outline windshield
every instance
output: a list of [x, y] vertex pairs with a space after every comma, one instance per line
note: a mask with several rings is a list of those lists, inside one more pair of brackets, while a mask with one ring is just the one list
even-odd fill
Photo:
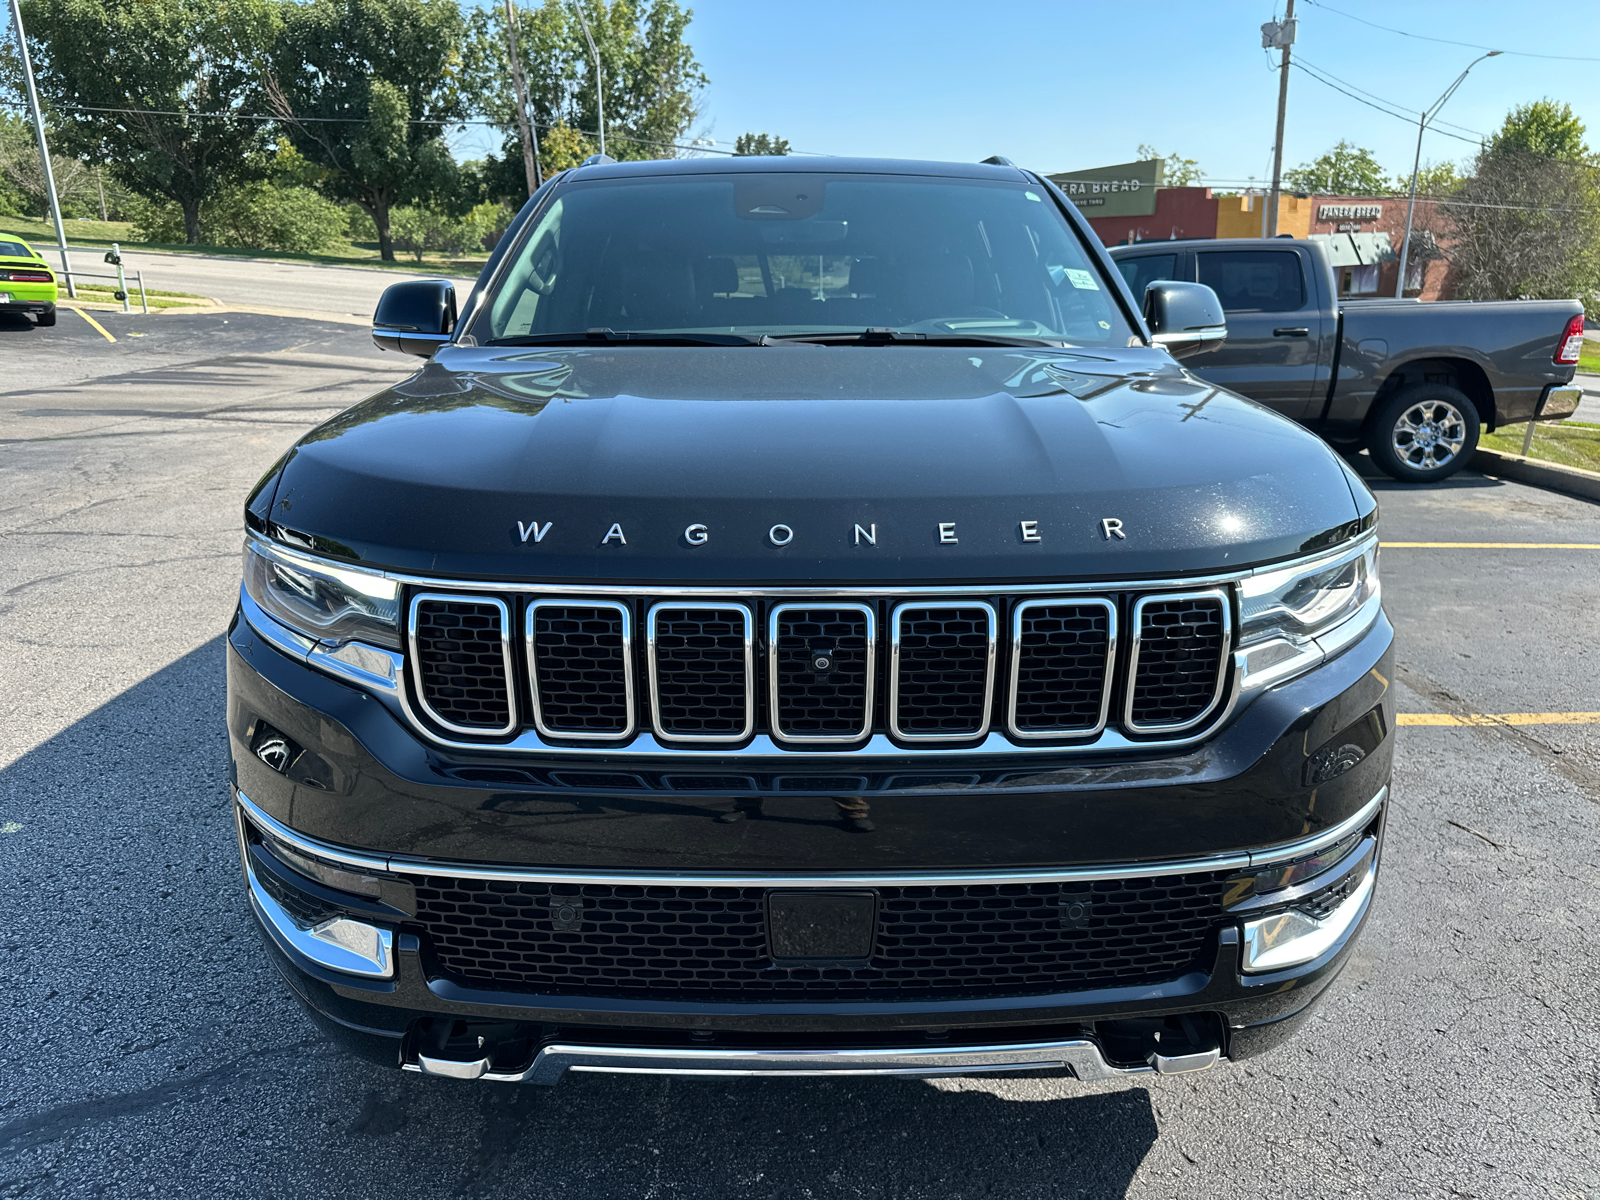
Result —
[[506, 268], [470, 333], [479, 342], [598, 330], [779, 336], [886, 329], [944, 337], [964, 335], [1047, 339], [1088, 346], [1126, 346], [1133, 332], [1065, 219], [1037, 184], [932, 178], [927, 176], [740, 174], [590, 181], [571, 186], [547, 209]]

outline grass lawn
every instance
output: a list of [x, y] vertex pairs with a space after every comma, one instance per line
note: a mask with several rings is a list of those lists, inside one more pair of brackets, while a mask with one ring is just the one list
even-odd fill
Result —
[[[209, 298], [197, 294], [147, 289], [145, 296], [151, 310], [209, 304]], [[77, 288], [78, 299], [92, 302], [117, 303], [112, 285], [97, 283], [93, 285], [79, 284]], [[133, 281], [129, 280], [128, 294], [130, 306], [136, 311], [140, 311], [140, 294]], [[64, 302], [69, 302], [64, 286], [60, 291], [60, 299]]]
[[1581, 373], [1600, 374], [1600, 345], [1586, 338], [1581, 350], [1577, 371]]
[[[1529, 457], [1592, 471], [1600, 471], [1600, 425], [1567, 421], [1558, 423], [1536, 424]], [[1484, 434], [1480, 440], [1483, 447], [1511, 454], [1521, 454], [1525, 425], [1517, 424], [1491, 434]]]
[[[487, 254], [459, 259], [427, 257], [419, 264], [412, 255], [402, 255], [400, 261], [390, 263], [380, 260], [377, 243], [338, 242], [325, 253], [305, 255], [235, 247], [148, 243], [137, 241], [131, 223], [90, 220], [67, 220], [64, 225], [69, 245], [107, 246], [116, 241], [122, 248], [168, 253], [193, 253], [387, 269], [412, 274], [440, 274], [460, 277], [477, 275], [487, 258]], [[56, 261], [54, 226], [50, 222], [17, 217], [0, 217], [0, 233], [10, 232], [24, 237], [46, 256], [47, 261]]]

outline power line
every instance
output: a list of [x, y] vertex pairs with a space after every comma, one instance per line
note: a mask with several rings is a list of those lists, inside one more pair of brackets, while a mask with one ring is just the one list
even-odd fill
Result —
[[[1334, 82], [1331, 77], [1326, 79], [1316, 70], [1297, 61], [1290, 64], [1303, 71], [1319, 82], [1369, 107], [1411, 124], [1416, 124], [1420, 113], [1414, 116], [1403, 110], [1398, 111], [1360, 95], [1344, 86]], [[1468, 137], [1431, 126], [1437, 134], [1472, 144], [1481, 144], [1481, 137], [1476, 138]]]
[[[1389, 33], [1414, 39], [1486, 51], [1496, 49], [1496, 47], [1419, 34], [1379, 24], [1325, 3], [1321, 0], [1306, 0], [1306, 2], [1346, 18]], [[1500, 50], [1502, 54], [1549, 60], [1585, 62], [1600, 62], [1600, 57], [1555, 55], [1511, 50]]]
[[[1387, 99], [1357, 85], [1316, 64], [1302, 58], [1300, 61], [1317, 72], [1370, 99], [1407, 113], [1414, 112], [1405, 104]], [[1436, 118], [1430, 124], [1430, 128], [1437, 128], [1440, 124], [1480, 139], [1486, 136], [1483, 132]], [[1415, 114], [1420, 117], [1421, 112]]]

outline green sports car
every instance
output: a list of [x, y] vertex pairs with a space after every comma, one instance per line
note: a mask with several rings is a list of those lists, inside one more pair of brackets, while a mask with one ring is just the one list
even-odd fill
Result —
[[56, 304], [58, 291], [55, 274], [40, 255], [22, 239], [13, 235], [0, 233], [0, 313], [33, 314], [39, 326], [53, 326], [56, 322]]

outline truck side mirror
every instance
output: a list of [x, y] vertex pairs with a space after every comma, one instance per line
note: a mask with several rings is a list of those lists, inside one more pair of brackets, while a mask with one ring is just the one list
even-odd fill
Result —
[[1202, 284], [1158, 279], [1147, 285], [1144, 298], [1144, 316], [1153, 336], [1153, 342], [1165, 349], [1175, 358], [1184, 358], [1220, 348], [1226, 338], [1226, 316], [1214, 289]]
[[372, 337], [377, 347], [428, 358], [450, 339], [457, 320], [455, 289], [447, 279], [405, 281], [390, 285], [381, 295], [373, 318]]

